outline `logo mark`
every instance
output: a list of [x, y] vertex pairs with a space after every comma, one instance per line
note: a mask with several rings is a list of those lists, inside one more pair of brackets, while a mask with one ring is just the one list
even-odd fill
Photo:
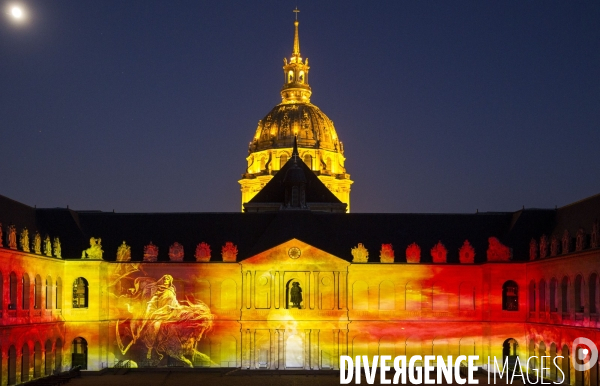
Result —
[[[574, 340], [572, 346], [572, 355], [571, 359], [573, 366], [576, 371], [584, 371], [588, 370], [596, 364], [598, 360], [598, 350], [595, 344], [589, 339], [583, 337], [579, 337]], [[579, 359], [580, 363], [577, 363]]]

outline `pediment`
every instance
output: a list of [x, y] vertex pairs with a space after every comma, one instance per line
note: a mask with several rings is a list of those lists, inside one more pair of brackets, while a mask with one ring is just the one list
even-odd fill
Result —
[[255, 255], [240, 262], [245, 269], [249, 269], [250, 265], [255, 266], [280, 267], [284, 266], [287, 269], [299, 269], [324, 270], [324, 267], [328, 267], [327, 270], [337, 270], [341, 269], [345, 270], [350, 263], [329, 253], [308, 244], [295, 238]]

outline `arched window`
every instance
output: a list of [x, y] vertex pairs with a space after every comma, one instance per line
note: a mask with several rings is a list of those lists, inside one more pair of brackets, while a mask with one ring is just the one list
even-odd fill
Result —
[[550, 282], [549, 294], [550, 304], [550, 312], [554, 312], [558, 311], [557, 294], [558, 284], [556, 278], [552, 278]]
[[74, 282], [73, 285], [73, 308], [88, 308], [88, 284], [87, 280], [82, 277], [78, 277]]
[[288, 83], [292, 83], [294, 80], [294, 75], [293, 71], [290, 70], [288, 73]]
[[260, 158], [260, 171], [265, 170], [266, 166], [266, 159], [264, 156]]
[[304, 75], [304, 71], [300, 71], [299, 74], [299, 81], [300, 83], [304, 83], [305, 78]]
[[62, 341], [59, 337], [56, 342], [55, 345], [55, 368], [56, 372], [61, 372], [62, 370]]
[[59, 276], [56, 282], [56, 297], [55, 295], [56, 303], [56, 309], [62, 309], [62, 296], [63, 298], [62, 289], [62, 281], [60, 277]]
[[562, 281], [561, 284], [561, 312], [565, 313], [569, 312], [569, 308], [568, 293], [569, 282], [568, 277], [565, 276]]
[[0, 310], [2, 310], [4, 309], [4, 305], [3, 301], [4, 297], [4, 287], [3, 276], [1, 272], [0, 273]]
[[22, 309], [25, 310], [29, 310], [30, 308], [30, 291], [31, 293], [30, 284], [30, 279], [28, 274], [24, 272], [22, 279], [22, 292], [21, 296], [22, 304]]
[[390, 281], [386, 280], [381, 282], [379, 288], [379, 308], [382, 310], [395, 310], [395, 291], [394, 284]]
[[227, 279], [222, 282], [221, 287], [221, 309], [235, 309], [237, 306], [237, 286], [236, 282], [231, 279]]
[[38, 340], [38, 342], [35, 342], [34, 349], [34, 378], [38, 378], [41, 377], [42, 361], [42, 349], [41, 345]]
[[21, 363], [21, 382], [25, 382], [29, 381], [30, 375], [30, 351], [29, 347], [27, 343], [25, 343], [22, 347], [22, 353], [21, 351], [22, 356]]
[[87, 370], [87, 353], [88, 351], [87, 342], [84, 338], [78, 337], [73, 340], [71, 349], [72, 353], [72, 367], [80, 366], [81, 370]]
[[546, 306], [545, 308], [546, 302], [546, 284], [544, 279], [541, 279], [539, 285], [539, 304], [538, 309], [541, 313], [546, 311]]
[[530, 312], [534, 312], [536, 308], [535, 309], [536, 295], [536, 285], [534, 281], [531, 281], [529, 287], [529, 310]]
[[448, 311], [448, 294], [440, 283], [435, 283], [432, 287], [432, 300], [431, 298], [432, 309], [435, 311]]
[[52, 374], [53, 366], [53, 359], [52, 341], [48, 340], [47, 340], [45, 344], [44, 366], [44, 372], [46, 376], [50, 375]]
[[287, 154], [282, 154], [280, 157], [280, 168], [282, 168], [286, 163], [288, 159], [288, 158]]
[[421, 310], [422, 306], [421, 297], [421, 286], [417, 283], [413, 282], [409, 282], [406, 286], [405, 295], [405, 309], [408, 311], [414, 311]]
[[475, 309], [475, 288], [471, 282], [464, 282], [460, 284], [459, 291], [459, 309], [467, 311]]
[[11, 310], [16, 310], [17, 304], [17, 277], [15, 273], [11, 271], [9, 278], [9, 304], [8, 309]]
[[211, 305], [211, 289], [210, 282], [206, 280], [197, 280], [194, 284], [194, 297], [200, 300], [210, 307]]
[[583, 279], [581, 275], [577, 275], [575, 279], [575, 312], [580, 313], [584, 312], [583, 291]]
[[52, 309], [52, 279], [49, 275], [46, 279], [45, 294], [45, 308], [48, 309]]
[[368, 310], [368, 286], [366, 282], [360, 280], [353, 284], [352, 300], [353, 310]]
[[597, 294], [598, 286], [598, 276], [595, 272], [590, 275], [589, 282], [589, 301], [590, 313], [593, 314], [597, 313], [598, 301], [598, 292]]
[[511, 280], [509, 280], [503, 284], [502, 291], [502, 309], [508, 311], [518, 311], [519, 306], [519, 302], [518, 295], [519, 289], [517, 283]]
[[17, 368], [16, 364], [17, 360], [16, 349], [14, 346], [10, 346], [8, 352], [8, 385], [12, 385], [16, 384], [17, 380], [17, 375], [16, 377], [17, 372]]
[[304, 157], [304, 162], [311, 170], [312, 168], [312, 156], [310, 154], [306, 154]]
[[36, 274], [34, 285], [34, 308], [39, 310], [42, 306], [42, 280], [40, 276]]

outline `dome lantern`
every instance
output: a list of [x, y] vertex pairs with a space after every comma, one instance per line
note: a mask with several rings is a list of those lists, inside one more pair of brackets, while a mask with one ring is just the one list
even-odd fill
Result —
[[308, 73], [310, 68], [308, 65], [308, 57], [303, 61], [300, 53], [299, 34], [298, 30], [299, 22], [295, 19], [294, 24], [295, 28], [293, 52], [289, 62], [284, 57], [284, 84], [281, 91], [282, 103], [309, 103], [312, 92], [308, 82]]

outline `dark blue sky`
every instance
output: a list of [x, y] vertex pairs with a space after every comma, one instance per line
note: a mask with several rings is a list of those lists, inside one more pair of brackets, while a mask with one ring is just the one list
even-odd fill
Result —
[[600, 2], [563, 1], [441, 2], [263, 1], [259, 3], [223, 1], [22, 1], [29, 13], [29, 23], [18, 26], [3, 17], [0, 24], [0, 194], [33, 206], [122, 211], [237, 211], [240, 205], [239, 178], [244, 171], [248, 145], [259, 122], [280, 100], [283, 57], [291, 56], [294, 6], [299, 7], [301, 53], [310, 59], [313, 100], [334, 122], [347, 156], [347, 170], [355, 182], [351, 194], [352, 212], [461, 212], [518, 210], [521, 206], [554, 208], [600, 192]]

